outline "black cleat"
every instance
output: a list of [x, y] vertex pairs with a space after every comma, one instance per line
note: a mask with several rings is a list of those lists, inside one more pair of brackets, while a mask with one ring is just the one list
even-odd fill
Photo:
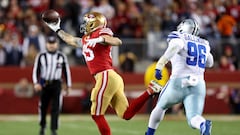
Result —
[[52, 130], [51, 133], [51, 135], [57, 135], [57, 134], [56, 130]]
[[39, 134], [40, 135], [45, 135], [45, 129], [43, 128], [41, 128]]

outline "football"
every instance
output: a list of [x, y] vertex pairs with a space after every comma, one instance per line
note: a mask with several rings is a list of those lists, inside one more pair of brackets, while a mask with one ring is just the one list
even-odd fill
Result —
[[60, 18], [60, 16], [58, 12], [52, 9], [48, 10], [46, 10], [46, 11], [42, 13], [42, 20], [47, 23], [57, 23], [59, 18]]

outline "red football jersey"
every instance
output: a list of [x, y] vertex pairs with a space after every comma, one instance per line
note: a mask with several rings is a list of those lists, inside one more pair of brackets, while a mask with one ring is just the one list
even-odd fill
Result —
[[93, 75], [97, 74], [97, 73], [108, 69], [112, 69], [112, 63], [111, 50], [112, 46], [110, 45], [105, 45], [97, 43], [94, 47], [88, 46], [86, 44], [86, 39], [90, 39], [97, 38], [102, 35], [108, 35], [113, 36], [113, 33], [111, 29], [107, 28], [100, 28], [93, 32], [89, 35], [84, 35], [82, 38], [82, 46], [83, 50], [82, 52], [84, 56], [86, 62], [91, 74]]

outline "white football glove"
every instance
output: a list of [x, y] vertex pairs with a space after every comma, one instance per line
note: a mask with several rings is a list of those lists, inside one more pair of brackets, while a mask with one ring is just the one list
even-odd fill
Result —
[[101, 37], [90, 39], [86, 39], [86, 43], [87, 41], [86, 45], [92, 47], [96, 47], [94, 46], [98, 43], [102, 43], [106, 40], [104, 38], [100, 36]]
[[58, 32], [56, 31], [60, 29], [60, 25], [61, 19], [59, 18], [57, 23], [49, 23], [45, 22], [45, 23], [49, 28], [55, 32]]

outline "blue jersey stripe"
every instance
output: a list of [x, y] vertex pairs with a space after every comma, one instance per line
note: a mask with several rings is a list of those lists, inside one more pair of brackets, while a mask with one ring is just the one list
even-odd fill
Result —
[[179, 38], [181, 37], [177, 34], [172, 32], [172, 33], [169, 34], [167, 39], [168, 43], [171, 39], [177, 38]]
[[169, 35], [168, 38], [170, 39], [177, 38], [181, 38], [179, 36]]
[[176, 33], [172, 33], [168, 35], [168, 38], [180, 38], [179, 35], [175, 34]]

